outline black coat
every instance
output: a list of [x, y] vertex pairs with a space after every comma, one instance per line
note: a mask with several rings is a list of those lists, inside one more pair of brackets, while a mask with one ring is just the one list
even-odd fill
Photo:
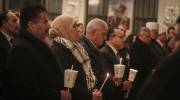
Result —
[[6, 58], [9, 48], [10, 50], [10, 45], [8, 41], [2, 33], [1, 31], [0, 33], [0, 72], [2, 72], [2, 71], [5, 67]]
[[137, 100], [178, 100], [180, 97], [179, 93], [180, 87], [180, 79], [179, 75], [180, 71], [180, 50], [179, 50], [172, 55], [173, 56], [168, 57], [164, 60], [156, 67], [156, 71], [148, 77], [148, 79], [145, 83], [145, 84], [140, 92], [139, 96], [138, 96]]
[[18, 38], [14, 40], [14, 42], [13, 46], [10, 50], [7, 59], [7, 67], [8, 67], [7, 71], [7, 75], [8, 77], [6, 82], [7, 94], [7, 100], [60, 100], [60, 91], [62, 87], [63, 83], [62, 73], [61, 72], [56, 61], [55, 57], [51, 51], [47, 46], [47, 45], [35, 37], [30, 33], [23, 31]]
[[132, 100], [137, 94], [137, 93], [140, 89], [147, 77], [151, 72], [154, 64], [153, 60], [154, 60], [152, 56], [152, 53], [148, 45], [144, 43], [143, 43], [138, 37], [132, 47], [131, 51], [130, 55], [131, 54], [130, 62], [132, 67], [138, 70], [136, 77], [133, 83], [133, 86], [129, 95], [129, 100]]
[[149, 45], [150, 48], [154, 59], [154, 66], [155, 66], [164, 58], [162, 57], [166, 57], [164, 56], [167, 55], [167, 54], [164, 49], [160, 46], [156, 40], [152, 39], [151, 39], [148, 45]]
[[3, 90], [3, 85], [4, 81], [3, 83], [5, 77], [4, 72], [4, 71], [6, 67], [6, 62], [5, 64], [7, 55], [9, 48], [10, 50], [10, 45], [8, 41], [2, 33], [0, 30], [0, 96], [4, 94], [2, 94]]
[[83, 69], [83, 67], [79, 62], [74, 56], [68, 48], [67, 48], [63, 45], [54, 41], [54, 43], [52, 47], [52, 51], [53, 51], [57, 59], [58, 63], [64, 71], [66, 69], [71, 69], [72, 64], [74, 66], [73, 69], [78, 71], [77, 79], [76, 80], [75, 85], [71, 90], [72, 96], [72, 100], [91, 100], [92, 96], [91, 98], [91, 91], [89, 91], [86, 83], [86, 77], [85, 73]]

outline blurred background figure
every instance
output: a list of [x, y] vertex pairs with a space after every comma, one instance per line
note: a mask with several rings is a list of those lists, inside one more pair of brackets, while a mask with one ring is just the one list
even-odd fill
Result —
[[132, 46], [136, 40], [137, 39], [137, 35], [135, 34], [130, 34], [126, 39], [126, 46], [130, 51], [132, 47]]
[[169, 52], [170, 53], [171, 53], [174, 47], [174, 42], [173, 38], [175, 37], [175, 30], [174, 26], [170, 26], [172, 27], [168, 27], [167, 32], [167, 40], [166, 44], [168, 48]]
[[130, 54], [131, 54], [130, 62], [130, 66], [132, 66], [131, 68], [137, 69], [138, 71], [138, 72], [135, 79], [134, 83], [132, 84], [132, 88], [129, 94], [128, 100], [134, 100], [134, 99], [137, 95], [137, 93], [141, 90], [139, 89], [143, 86], [144, 82], [149, 74], [151, 73], [154, 66], [154, 59], [152, 55], [151, 49], [150, 49], [149, 45], [148, 45], [151, 40], [151, 36], [150, 33], [151, 31], [146, 27], [142, 27], [140, 30], [140, 31], [136, 40], [132, 47]]
[[169, 42], [174, 36], [175, 32], [175, 28], [172, 26], [170, 27], [168, 27], [167, 32], [167, 41], [169, 44]]
[[159, 24], [156, 22], [147, 22], [146, 25], [146, 27], [150, 29], [151, 39], [149, 43], [148, 44], [151, 50], [152, 54], [153, 55], [155, 60], [153, 68], [154, 67], [155, 67], [163, 58], [165, 54], [164, 55], [164, 51], [161, 46], [160, 46], [156, 40], [158, 36], [159, 28]]
[[[141, 90], [137, 99], [135, 100], [176, 100], [174, 99], [180, 98], [179, 92], [180, 88], [180, 80], [179, 76], [180, 70], [180, 60], [179, 62], [180, 56], [180, 49], [179, 47], [180, 45], [177, 45], [177, 47], [175, 51], [168, 57], [164, 60], [156, 67], [156, 71], [150, 75], [145, 83], [145, 84]], [[176, 34], [175, 38], [176, 42], [174, 43], [178, 43], [180, 40], [179, 35], [180, 37], [180, 18], [179, 16], [176, 22], [175, 29], [176, 30], [175, 33]]]
[[160, 27], [156, 41], [157, 41], [157, 42], [163, 50], [162, 50], [165, 55], [163, 56], [167, 56], [169, 53], [170, 52], [168, 48], [167, 41], [166, 30], [164, 28]]
[[0, 100], [1, 100], [1, 99], [3, 95], [4, 80], [5, 78], [4, 72], [6, 68], [6, 62], [7, 56], [6, 58], [8, 51], [12, 45], [13, 40], [18, 29], [19, 23], [18, 24], [19, 19], [13, 12], [9, 10], [9, 11], [2, 12], [0, 15]]

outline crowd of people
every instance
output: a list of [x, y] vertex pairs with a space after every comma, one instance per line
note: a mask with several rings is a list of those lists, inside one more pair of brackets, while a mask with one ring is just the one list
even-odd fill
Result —
[[[175, 25], [167, 29], [167, 33], [165, 30], [159, 31], [161, 26], [156, 22], [147, 22], [146, 25], [141, 27], [138, 34], [137, 32], [126, 37], [127, 25], [117, 21], [115, 25], [110, 24], [103, 20], [98, 18], [94, 18], [88, 22], [86, 26], [81, 23], [74, 17], [65, 15], [60, 15], [50, 22], [48, 19], [48, 14], [46, 10], [43, 6], [30, 6], [22, 9], [19, 14], [10, 10], [1, 13], [0, 16], [0, 100], [161, 100], [166, 99], [164, 100], [174, 99], [179, 97], [179, 79], [178, 74], [180, 70], [178, 69], [180, 65], [179, 59], [180, 55], [180, 17], [178, 17]], [[71, 69], [72, 64], [74, 70], [78, 71], [78, 73], [74, 87], [69, 90], [67, 87], [64, 87], [64, 70]], [[126, 66], [124, 74], [122, 78], [116, 77], [114, 70], [114, 64], [122, 64]], [[134, 69], [138, 71], [133, 82], [128, 79], [130, 69]], [[109, 73], [110, 75], [101, 91], [99, 91], [106, 77], [106, 73]]]

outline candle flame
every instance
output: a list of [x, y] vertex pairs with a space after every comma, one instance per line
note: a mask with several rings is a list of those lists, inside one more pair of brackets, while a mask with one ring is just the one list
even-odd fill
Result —
[[109, 77], [109, 73], [107, 73], [107, 77]]

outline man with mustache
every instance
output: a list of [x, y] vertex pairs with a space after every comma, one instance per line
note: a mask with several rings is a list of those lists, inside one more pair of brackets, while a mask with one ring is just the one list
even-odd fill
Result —
[[6, 89], [7, 93], [6, 99], [9, 100], [69, 100], [71, 99], [70, 94], [66, 91], [62, 91], [63, 83], [62, 71], [58, 66], [56, 59], [51, 51], [48, 47], [44, 42], [45, 37], [49, 34], [48, 33], [50, 27], [48, 23], [48, 17], [47, 12], [45, 8], [40, 6], [30, 6], [32, 7], [27, 7], [22, 9], [20, 13], [20, 32], [15, 40], [14, 39], [13, 45], [9, 52], [7, 59], [7, 79], [6, 83], [7, 88]]

